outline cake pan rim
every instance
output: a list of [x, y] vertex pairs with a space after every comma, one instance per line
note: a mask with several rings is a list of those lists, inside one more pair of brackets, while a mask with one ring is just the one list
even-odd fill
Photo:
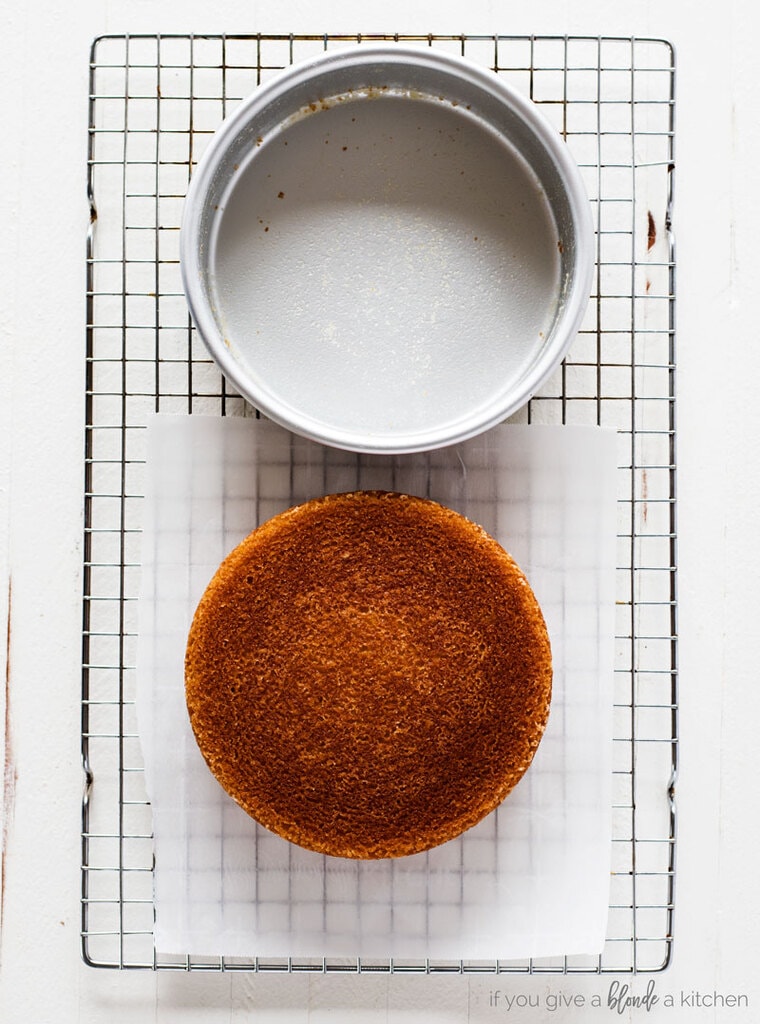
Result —
[[[325, 444], [350, 451], [395, 454], [430, 450], [464, 441], [498, 424], [526, 404], [564, 358], [580, 326], [589, 300], [595, 263], [591, 210], [581, 175], [561, 135], [531, 101], [490, 70], [466, 58], [433, 49], [421, 49], [402, 43], [361, 43], [329, 51], [288, 66], [253, 91], [220, 126], [204, 152], [192, 176], [185, 201], [180, 232], [180, 272], [190, 315], [207, 350], [230, 382], [257, 409], [287, 429]], [[572, 273], [567, 275], [567, 292], [557, 298], [557, 316], [549, 339], [517, 386], [442, 423], [420, 429], [401, 432], [339, 427], [256, 387], [220, 329], [204, 286], [208, 273], [202, 225], [209, 193], [233, 142], [274, 103], [318, 77], [347, 66], [383, 65], [405, 66], [411, 62], [417, 71], [447, 74], [503, 103], [526, 125], [553, 164], [562, 186], [575, 237]]]

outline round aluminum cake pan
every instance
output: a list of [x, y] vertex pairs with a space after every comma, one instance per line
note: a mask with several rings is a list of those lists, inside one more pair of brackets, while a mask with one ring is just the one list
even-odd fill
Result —
[[495, 425], [525, 404], [563, 359], [587, 307], [594, 263], [593, 225], [580, 174], [558, 132], [533, 105], [491, 71], [442, 52], [399, 45], [360, 44], [292, 66], [254, 91], [219, 128], [193, 174], [184, 210], [180, 242], [183, 284], [193, 320], [209, 351], [233, 386], [265, 415], [301, 435], [347, 450], [384, 453], [423, 451], [461, 441]]

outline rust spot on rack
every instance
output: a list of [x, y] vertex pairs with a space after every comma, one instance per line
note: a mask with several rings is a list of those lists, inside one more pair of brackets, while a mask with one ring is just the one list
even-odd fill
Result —
[[652, 212], [648, 211], [647, 251], [650, 251], [653, 247], [656, 241], [657, 234], [655, 221]]

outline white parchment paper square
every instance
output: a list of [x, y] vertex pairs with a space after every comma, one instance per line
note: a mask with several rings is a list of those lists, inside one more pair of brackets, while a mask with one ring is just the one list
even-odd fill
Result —
[[[154, 820], [155, 853], [156, 947], [160, 952], [226, 955], [491, 959], [601, 952], [606, 932], [610, 873], [616, 464], [614, 432], [593, 427], [501, 426], [453, 448], [406, 456], [364, 456], [326, 448], [253, 418], [157, 416], [149, 421], [137, 672], [139, 729]], [[228, 798], [207, 769], [191, 734], [184, 701], [183, 661], [187, 633], [197, 601], [224, 556], [257, 524], [293, 504], [324, 494], [362, 488], [384, 488], [433, 497], [482, 524], [513, 555], [525, 571], [542, 606], [553, 644], [554, 682], [550, 723], [530, 770], [502, 806], [466, 834], [427, 853], [394, 860], [356, 862], [307, 852], [264, 830]]]

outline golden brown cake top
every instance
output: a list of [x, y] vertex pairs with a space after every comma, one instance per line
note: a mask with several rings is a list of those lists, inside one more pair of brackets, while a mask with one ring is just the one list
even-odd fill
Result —
[[322, 853], [361, 858], [400, 856], [431, 848], [471, 827], [500, 803], [530, 765], [547, 721], [551, 690], [551, 651], [542, 614], [525, 577], [505, 550], [477, 525], [434, 501], [394, 493], [368, 491], [326, 496], [288, 510], [255, 529], [223, 562], [200, 601], [189, 635], [186, 658], [186, 695], [192, 728], [209, 767], [229, 794], [263, 825], [291, 841]]

